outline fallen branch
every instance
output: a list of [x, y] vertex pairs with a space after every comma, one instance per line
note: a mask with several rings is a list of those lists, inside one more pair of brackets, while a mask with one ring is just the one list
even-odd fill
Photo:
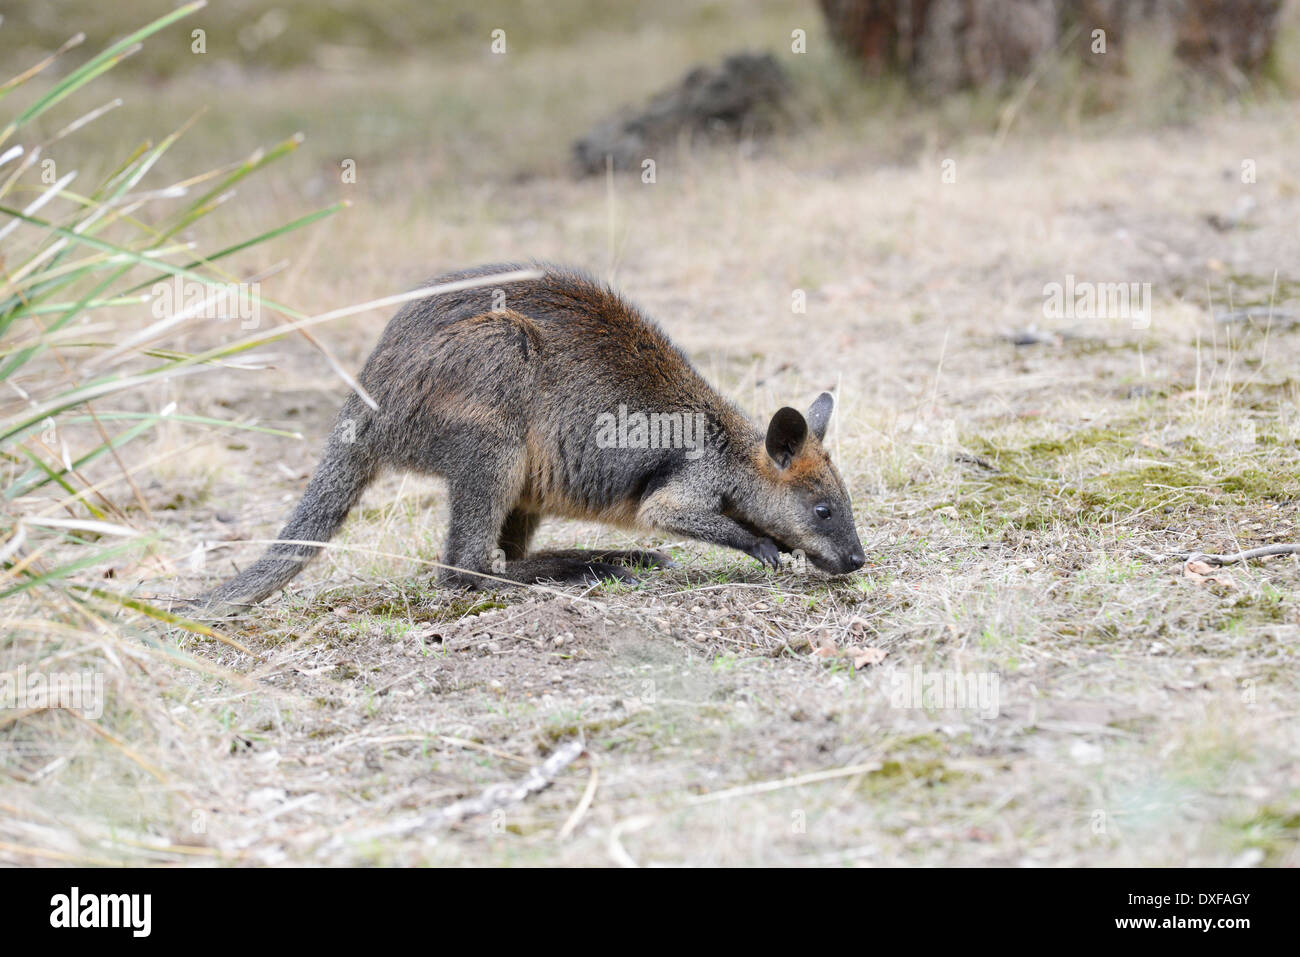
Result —
[[431, 813], [410, 816], [377, 828], [372, 828], [351, 836], [353, 840], [372, 840], [377, 838], [406, 835], [419, 831], [450, 826], [472, 816], [487, 814], [497, 810], [521, 803], [529, 797], [549, 787], [560, 773], [577, 759], [585, 749], [585, 743], [580, 739], [574, 739], [558, 747], [540, 765], [533, 767], [519, 782], [492, 784], [475, 797], [455, 802]]
[[564, 744], [554, 750], [541, 765], [531, 768], [524, 778], [516, 783], [503, 783], [490, 786], [476, 797], [456, 802], [435, 812], [426, 819], [429, 824], [452, 824], [471, 816], [484, 814], [522, 802], [530, 796], [547, 788], [563, 770], [581, 755], [585, 746], [583, 741], [576, 739]]
[[1140, 548], [1136, 550], [1154, 561], [1182, 560], [1186, 562], [1199, 561], [1218, 566], [1250, 561], [1254, 559], [1284, 554], [1300, 554], [1300, 544], [1276, 544], [1233, 553], [1215, 554], [1196, 551], [1174, 552], [1163, 554]]

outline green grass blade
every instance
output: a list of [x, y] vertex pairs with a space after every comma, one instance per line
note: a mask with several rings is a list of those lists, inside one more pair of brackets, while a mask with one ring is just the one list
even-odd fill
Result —
[[8, 125], [0, 135], [0, 143], [4, 142], [12, 133], [115, 65], [145, 38], [204, 7], [207, 0], [195, 0], [158, 19], [118, 41], [66, 76]]
[[159, 536], [155, 533], [119, 543], [97, 551], [91, 552], [48, 571], [37, 574], [23, 572], [28, 576], [18, 583], [0, 592], [0, 601], [39, 586], [53, 584], [84, 569], [109, 560], [132, 549], [137, 548], [157, 540]]

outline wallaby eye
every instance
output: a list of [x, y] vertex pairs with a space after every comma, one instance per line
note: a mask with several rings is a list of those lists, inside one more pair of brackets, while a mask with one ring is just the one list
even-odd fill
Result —
[[832, 513], [830, 508], [823, 504], [818, 504], [814, 510], [816, 515], [821, 519], [826, 520], [830, 519]]

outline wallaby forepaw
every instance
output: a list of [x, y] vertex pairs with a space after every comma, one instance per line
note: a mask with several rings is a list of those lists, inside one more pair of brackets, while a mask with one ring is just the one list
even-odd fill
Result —
[[780, 551], [775, 542], [768, 538], [758, 539], [746, 552], [761, 563], [774, 569], [780, 569]]

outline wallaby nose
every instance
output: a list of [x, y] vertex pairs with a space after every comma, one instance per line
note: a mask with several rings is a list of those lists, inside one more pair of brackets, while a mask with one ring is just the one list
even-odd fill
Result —
[[848, 555], [845, 560], [846, 568], [846, 572], [854, 571], [862, 567], [865, 563], [865, 556], [860, 552], [855, 550]]

